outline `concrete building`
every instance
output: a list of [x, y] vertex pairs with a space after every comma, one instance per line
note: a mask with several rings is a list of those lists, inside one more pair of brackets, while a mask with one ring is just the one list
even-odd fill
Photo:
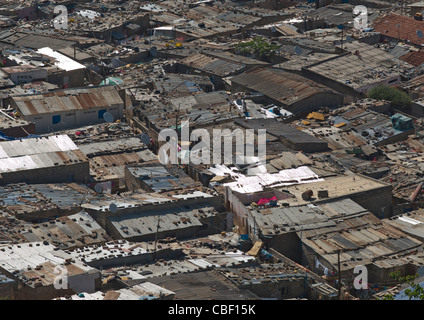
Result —
[[306, 77], [329, 87], [341, 93], [355, 98], [359, 98], [366, 94], [369, 90], [375, 86], [380, 85], [394, 86], [401, 83], [401, 73], [409, 71], [413, 66], [394, 58], [392, 55], [380, 49], [362, 42], [355, 41], [343, 43], [345, 52], [335, 57], [306, 66], [302, 68], [302, 74]]
[[232, 220], [223, 206], [222, 197], [198, 191], [184, 190], [177, 194], [161, 197], [157, 194], [145, 195], [144, 204], [137, 199], [129, 196], [112, 201], [94, 202], [82, 205], [84, 209], [102, 226], [113, 239], [125, 239], [131, 241], [145, 241], [152, 240], [158, 237], [159, 239], [168, 237], [182, 239], [206, 235], [217, 232], [217, 230], [226, 231], [232, 227]]
[[202, 184], [193, 180], [180, 168], [173, 166], [164, 166], [160, 164], [154, 164], [156, 165], [134, 166], [127, 166], [125, 169], [125, 178], [128, 190], [132, 191], [135, 190], [142, 189], [148, 192], [156, 192], [160, 193], [180, 189], [201, 187]]
[[[351, 175], [327, 177], [324, 181], [314, 182], [301, 185], [291, 185], [279, 189], [294, 196], [287, 199], [286, 201], [290, 206], [294, 205], [315, 204], [332, 200], [347, 198], [351, 199], [364, 208], [368, 210], [381, 219], [392, 217], [392, 184], [359, 174], [353, 174]], [[312, 191], [311, 196], [306, 201], [302, 195], [307, 190]]]
[[[9, 278], [18, 282], [18, 289], [15, 293], [15, 299], [46, 300], [61, 296], [83, 292], [94, 292], [100, 289], [100, 272], [93, 268], [84, 265], [81, 261], [77, 261], [62, 251], [54, 249], [56, 247], [45, 241], [10, 245], [4, 245], [0, 246], [0, 270]], [[57, 276], [63, 275], [62, 271], [67, 273], [67, 283], [63, 282], [63, 287], [59, 288], [57, 284], [59, 280]]]
[[88, 159], [78, 148], [67, 135], [61, 135], [47, 137], [5, 141], [0, 144], [0, 185], [22, 182], [31, 183], [76, 182], [87, 182], [89, 179], [89, 168]]
[[100, 81], [96, 78], [96, 74], [90, 70], [84, 65], [76, 61], [74, 57], [69, 57], [56, 50], [53, 50], [50, 46], [42, 47], [35, 51], [30, 49], [15, 51], [5, 51], [6, 66], [6, 71], [9, 75], [14, 83], [23, 83], [38, 80], [46, 80], [49, 82], [65, 88], [72, 87], [78, 87], [86, 85], [88, 83], [99, 83]]
[[27, 95], [13, 96], [11, 100], [11, 107], [17, 109], [24, 119], [35, 123], [37, 133], [43, 133], [86, 126], [86, 125], [99, 123], [105, 121], [104, 117], [105, 113], [110, 113], [113, 121], [120, 119], [123, 115], [124, 107], [124, 102], [115, 87], [111, 85], [106, 86], [79, 88], [52, 91], [48, 93]]
[[51, 83], [59, 85], [65, 88], [69, 88], [80, 87], [85, 85], [90, 82], [91, 83], [93, 82], [97, 84], [96, 80], [93, 81], [93, 73], [88, 70], [86, 66], [64, 55], [63, 54], [48, 47], [44, 47], [37, 50], [37, 54], [38, 53], [50, 59], [51, 66], [48, 66], [47, 69], [48, 75], [47, 80]]
[[47, 70], [41, 68], [37, 68], [30, 65], [24, 66], [19, 66], [2, 68], [2, 70], [16, 85], [30, 82], [40, 80], [44, 81], [47, 80]]
[[14, 293], [16, 289], [16, 281], [7, 277], [8, 276], [2, 275], [0, 273], [0, 299], [3, 300], [14, 300]]

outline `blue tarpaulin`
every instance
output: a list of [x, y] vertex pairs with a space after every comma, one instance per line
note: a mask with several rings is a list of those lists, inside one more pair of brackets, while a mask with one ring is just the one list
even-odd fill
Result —
[[8, 141], [24, 139], [33, 138], [37, 138], [40, 136], [29, 134], [31, 135], [29, 135], [25, 137], [18, 138], [14, 137], [11, 137], [6, 135], [2, 132], [0, 132], [0, 140], [4, 140]]

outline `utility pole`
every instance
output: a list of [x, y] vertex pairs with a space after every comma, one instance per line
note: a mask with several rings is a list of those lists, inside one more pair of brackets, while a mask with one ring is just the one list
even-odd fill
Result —
[[160, 219], [160, 215], [158, 214], [157, 226], [156, 231], [155, 237], [154, 252], [154, 260], [156, 257], [157, 244], [158, 238], [158, 234]]
[[178, 133], [177, 129], [178, 131], [178, 124], [180, 109], [180, 103], [177, 110], [177, 113], [175, 121], [176, 121], [175, 125], [176, 127], [175, 129]]
[[338, 250], [337, 255], [338, 253], [338, 300], [341, 300], [341, 275], [340, 258], [340, 254], [341, 250]]

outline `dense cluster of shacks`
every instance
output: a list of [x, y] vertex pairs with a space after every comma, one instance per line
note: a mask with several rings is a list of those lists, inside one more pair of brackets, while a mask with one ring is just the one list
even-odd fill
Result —
[[[191, 300], [309, 299], [313, 300], [382, 299], [388, 294], [404, 300], [403, 287], [392, 275], [398, 271], [403, 275], [424, 274], [424, 179], [424, 133], [423, 18], [424, 2], [402, 1], [402, 5], [384, 0], [330, 1], [175, 0], [155, 1], [21, 1], [0, 1], [0, 299], [147, 300], [158, 299]], [[212, 163], [192, 161], [191, 154], [200, 139], [184, 140], [180, 133], [187, 127], [212, 133], [219, 128], [230, 137], [230, 162]], [[392, 86], [408, 94], [414, 102], [407, 108], [394, 108], [389, 101], [369, 99], [366, 92], [378, 85]], [[255, 152], [259, 151], [259, 131], [266, 128], [266, 156], [239, 154], [233, 132], [254, 129]], [[166, 142], [159, 138], [164, 129], [174, 129], [178, 136], [178, 163], [163, 163], [158, 156]], [[353, 12], [356, 5], [367, 6], [366, 23], [358, 27]], [[360, 287], [355, 284], [358, 266], [366, 267], [367, 277]], [[240, 43], [251, 45], [252, 50], [242, 51]]]

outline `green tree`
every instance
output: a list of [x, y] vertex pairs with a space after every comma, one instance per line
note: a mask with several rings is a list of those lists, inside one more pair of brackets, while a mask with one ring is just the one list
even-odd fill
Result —
[[262, 37], [256, 36], [250, 41], [244, 42], [240, 42], [234, 45], [235, 52], [239, 54], [246, 55], [251, 55], [259, 59], [270, 56], [273, 53], [279, 48], [279, 46], [268, 42]]
[[[405, 283], [409, 285], [409, 287], [405, 290], [405, 294], [408, 296], [409, 300], [415, 299], [424, 300], [424, 289], [419, 283], [415, 283], [415, 281], [418, 277], [419, 275], [417, 274], [413, 275], [401, 276], [399, 271], [390, 274], [392, 278], [401, 283]], [[389, 294], [388, 294], [384, 296], [382, 300], [394, 300], [393, 296]]]
[[368, 91], [367, 96], [374, 99], [390, 101], [390, 105], [395, 108], [404, 108], [408, 106], [412, 103], [412, 99], [406, 93], [401, 91], [396, 88], [382, 85], [377, 86]]

